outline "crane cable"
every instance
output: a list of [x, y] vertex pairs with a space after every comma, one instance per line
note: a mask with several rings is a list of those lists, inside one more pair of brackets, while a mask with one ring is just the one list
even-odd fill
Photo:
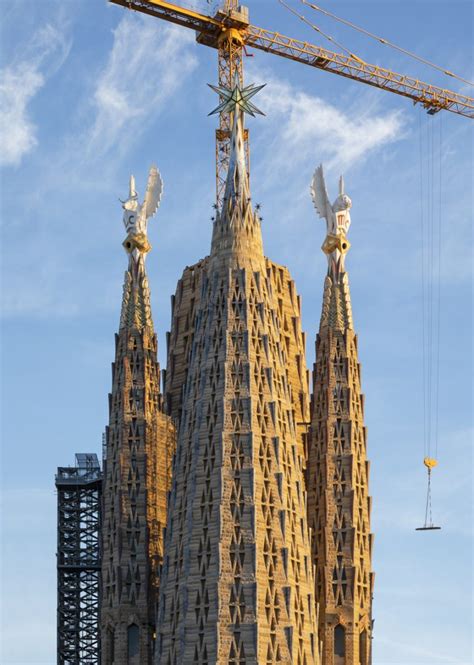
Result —
[[312, 9], [328, 16], [339, 22], [344, 24], [369, 37], [414, 59], [439, 71], [446, 75], [456, 79], [470, 86], [474, 86], [474, 82], [468, 80], [442, 67], [437, 65], [426, 59], [393, 43], [386, 39], [376, 35], [356, 25], [345, 19], [341, 18], [326, 10], [306, 0], [300, 0], [301, 3], [308, 6]]
[[364, 60], [359, 57], [343, 46], [332, 37], [321, 30], [318, 26], [314, 24], [302, 14], [295, 9], [290, 6], [283, 0], [278, 0], [279, 3], [296, 16], [303, 22], [320, 34], [329, 41], [333, 43], [340, 49], [348, 55], [356, 60], [362, 64], [366, 64]]
[[423, 128], [422, 115], [420, 110], [419, 122], [420, 218], [421, 244], [422, 338], [422, 377], [423, 413], [424, 464], [428, 472], [428, 481], [424, 529], [440, 528], [433, 526], [431, 502], [431, 471], [437, 465], [439, 432], [440, 339], [441, 335], [441, 278], [442, 202], [443, 180], [442, 157], [443, 135], [441, 114], [438, 121], [427, 116]]
[[[421, 206], [420, 215], [422, 249], [421, 258], [422, 304], [422, 364], [424, 463], [428, 471], [428, 485], [425, 515], [425, 525], [421, 530], [434, 528], [432, 520], [431, 495], [431, 471], [437, 464], [439, 429], [440, 328], [441, 308], [441, 248], [442, 226], [442, 117], [439, 113], [439, 136], [438, 151], [435, 150], [435, 121], [426, 115], [426, 139], [423, 138], [423, 129], [420, 110], [419, 121], [420, 121], [419, 134], [420, 202]], [[362, 59], [356, 56], [283, 0], [277, 1], [302, 21], [358, 61], [364, 63]], [[437, 203], [438, 213], [435, 215], [435, 170], [436, 155], [439, 168], [437, 176], [438, 199]], [[299, 0], [305, 4], [310, 4], [305, 0]], [[431, 457], [433, 448], [435, 458]]]

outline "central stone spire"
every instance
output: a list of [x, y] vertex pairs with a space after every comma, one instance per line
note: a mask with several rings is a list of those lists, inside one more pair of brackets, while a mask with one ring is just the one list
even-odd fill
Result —
[[301, 425], [307, 421], [308, 399], [298, 296], [287, 270], [264, 258], [259, 216], [252, 208], [244, 145], [243, 111], [255, 111], [249, 100], [259, 88], [235, 86], [232, 90], [217, 88], [222, 100], [217, 110], [228, 109], [233, 113], [230, 161], [222, 209], [216, 212], [210, 257], [185, 270], [174, 297], [165, 392], [169, 412], [180, 421], [169, 506], [157, 628], [156, 664], [243, 665], [319, 664], [317, 616], [306, 513], [303, 433]]

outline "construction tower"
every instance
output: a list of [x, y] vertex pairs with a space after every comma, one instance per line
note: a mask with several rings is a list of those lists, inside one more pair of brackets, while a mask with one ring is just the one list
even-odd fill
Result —
[[339, 195], [334, 204], [329, 203], [322, 167], [318, 167], [313, 178], [312, 195], [316, 209], [327, 222], [327, 235], [322, 248], [328, 259], [329, 267], [325, 280], [321, 320], [316, 342], [316, 362], [314, 367], [307, 479], [309, 525], [312, 530], [313, 560], [316, 567], [316, 594], [320, 606], [319, 625], [323, 665], [369, 665], [371, 661], [373, 573], [371, 567], [372, 543], [373, 537], [370, 531], [370, 514], [371, 500], [368, 493], [369, 466], [366, 453], [366, 430], [364, 426], [364, 402], [361, 387], [356, 335], [353, 325], [348, 276], [344, 266], [345, 256], [350, 246], [347, 236], [350, 220], [351, 201], [344, 191], [344, 184], [341, 177]]
[[76, 454], [76, 465], [72, 467], [58, 467], [55, 482], [58, 500], [57, 582], [58, 586], [57, 607], [57, 665], [70, 665], [77, 663], [92, 665], [100, 665], [100, 628], [99, 624], [100, 566], [101, 555], [100, 550], [102, 486], [102, 474], [97, 456], [93, 454]]
[[115, 361], [112, 367], [112, 392], [109, 398], [109, 424], [106, 430], [106, 449], [104, 469], [104, 504], [101, 618], [102, 665], [149, 665], [153, 659], [156, 607], [160, 568], [163, 555], [163, 530], [166, 520], [166, 495], [170, 485], [171, 463], [174, 445], [174, 429], [170, 420], [163, 414], [160, 387], [160, 371], [157, 359], [157, 339], [152, 320], [149, 289], [144, 259], [151, 248], [147, 235], [147, 223], [158, 207], [162, 188], [161, 178], [156, 168], [151, 168], [144, 203], [139, 204], [133, 176], [130, 181], [129, 199], [123, 203], [126, 238], [123, 244], [129, 258], [124, 284], [119, 333], [116, 337]]

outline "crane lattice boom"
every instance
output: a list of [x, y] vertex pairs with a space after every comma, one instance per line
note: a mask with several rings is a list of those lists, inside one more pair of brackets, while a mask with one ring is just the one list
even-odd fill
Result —
[[321, 47], [296, 39], [287, 37], [279, 33], [250, 25], [243, 14], [237, 11], [219, 11], [212, 17], [160, 0], [109, 0], [113, 3], [175, 23], [196, 30], [198, 42], [219, 49], [223, 39], [229, 39], [238, 43], [278, 55], [407, 97], [424, 106], [431, 115], [443, 109], [470, 118], [474, 118], [474, 99], [421, 81], [363, 61], [359, 58], [329, 51]]

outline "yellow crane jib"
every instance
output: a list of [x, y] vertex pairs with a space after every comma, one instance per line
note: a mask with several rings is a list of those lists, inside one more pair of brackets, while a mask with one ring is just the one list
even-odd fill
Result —
[[277, 55], [407, 97], [420, 104], [431, 114], [444, 110], [474, 119], [474, 99], [469, 97], [366, 62], [355, 55], [347, 55], [330, 51], [321, 47], [262, 28], [249, 24], [247, 9], [237, 7], [226, 10], [218, 10], [213, 17], [161, 0], [108, 0], [112, 3], [193, 29], [197, 32], [197, 42], [218, 49], [222, 42], [223, 33], [238, 43]]

